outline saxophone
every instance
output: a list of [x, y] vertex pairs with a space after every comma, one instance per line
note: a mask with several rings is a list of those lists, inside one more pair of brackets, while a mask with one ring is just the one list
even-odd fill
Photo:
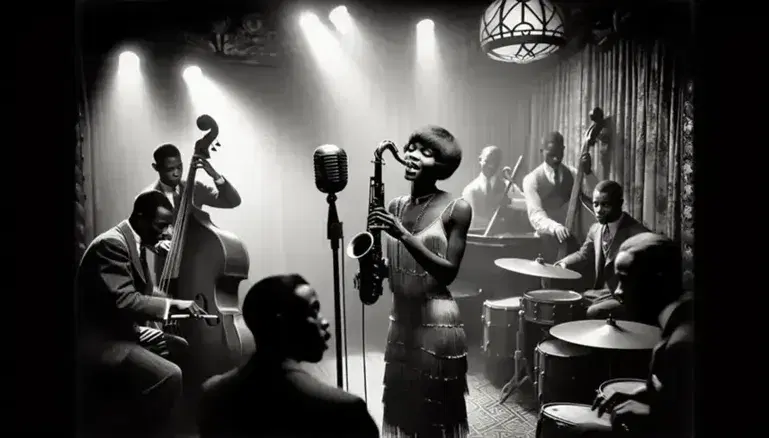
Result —
[[[381, 240], [381, 230], [373, 230], [367, 225], [366, 231], [359, 233], [352, 238], [345, 251], [348, 257], [359, 260], [359, 271], [355, 278], [355, 287], [359, 292], [360, 300], [366, 305], [373, 305], [383, 293], [382, 282], [386, 275]], [[397, 146], [391, 141], [386, 140], [381, 142], [374, 153], [374, 175], [370, 179], [370, 184], [368, 210], [369, 214], [375, 209], [384, 207], [385, 188], [382, 179], [382, 167], [384, 163], [382, 156], [385, 150], [390, 150], [397, 161], [405, 166], [405, 161], [399, 156]]]

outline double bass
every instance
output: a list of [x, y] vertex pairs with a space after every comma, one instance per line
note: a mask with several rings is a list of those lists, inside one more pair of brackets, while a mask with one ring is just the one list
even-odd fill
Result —
[[193, 205], [194, 184], [197, 170], [193, 164], [197, 157], [208, 159], [220, 130], [216, 122], [210, 115], [201, 115], [197, 120], [197, 127], [207, 133], [195, 143], [194, 153], [174, 223], [170, 249], [166, 257], [158, 287], [171, 298], [194, 301], [208, 314], [201, 318], [173, 319], [163, 327], [165, 331], [185, 338], [190, 346], [177, 363], [184, 372], [185, 400], [190, 394], [194, 398], [202, 383], [211, 376], [225, 372], [243, 363], [256, 349], [253, 336], [246, 326], [239, 308], [238, 287], [242, 280], [247, 278], [250, 264], [248, 253], [243, 243], [233, 234], [215, 226], [207, 213]]
[[[585, 174], [581, 162], [577, 167], [577, 172], [574, 178], [569, 201], [566, 205], [567, 210], [565, 222], [564, 226], [570, 231], [571, 237], [559, 245], [556, 260], [560, 260], [570, 254], [574, 247], [579, 248], [580, 243], [577, 240], [575, 236], [582, 236], [586, 235], [587, 227], [591, 226], [595, 218], [592, 206], [585, 203], [582, 191], [582, 186]], [[592, 122], [586, 134], [584, 143], [581, 147], [578, 159], [585, 154], [589, 154], [590, 148], [594, 146], [599, 135], [604, 127], [606, 121], [602, 108], [596, 107], [590, 112], [590, 118]]]

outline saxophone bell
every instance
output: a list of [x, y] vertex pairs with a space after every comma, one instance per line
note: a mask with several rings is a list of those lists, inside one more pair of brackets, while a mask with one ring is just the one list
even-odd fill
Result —
[[370, 252], [374, 245], [374, 236], [366, 230], [355, 235], [348, 244], [346, 251], [347, 256], [353, 259], [359, 259]]

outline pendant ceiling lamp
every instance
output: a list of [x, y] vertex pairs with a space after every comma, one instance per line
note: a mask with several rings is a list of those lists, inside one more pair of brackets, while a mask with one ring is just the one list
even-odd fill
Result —
[[545, 58], [557, 50], [566, 43], [562, 15], [549, 0], [495, 0], [486, 10], [481, 18], [480, 42], [482, 50], [492, 59], [499, 61], [521, 64], [527, 64]]

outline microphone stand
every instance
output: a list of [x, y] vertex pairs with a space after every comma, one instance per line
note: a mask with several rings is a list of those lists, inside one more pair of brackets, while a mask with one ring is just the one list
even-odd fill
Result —
[[336, 337], [336, 363], [337, 385], [339, 388], [343, 388], [343, 365], [342, 338], [344, 335], [342, 331], [341, 287], [339, 256], [340, 242], [343, 238], [343, 225], [339, 220], [335, 202], [338, 199], [334, 193], [327, 194], [327, 201], [329, 205], [327, 225], [327, 238], [329, 239], [333, 257], [334, 306], [335, 317], [334, 326]]

